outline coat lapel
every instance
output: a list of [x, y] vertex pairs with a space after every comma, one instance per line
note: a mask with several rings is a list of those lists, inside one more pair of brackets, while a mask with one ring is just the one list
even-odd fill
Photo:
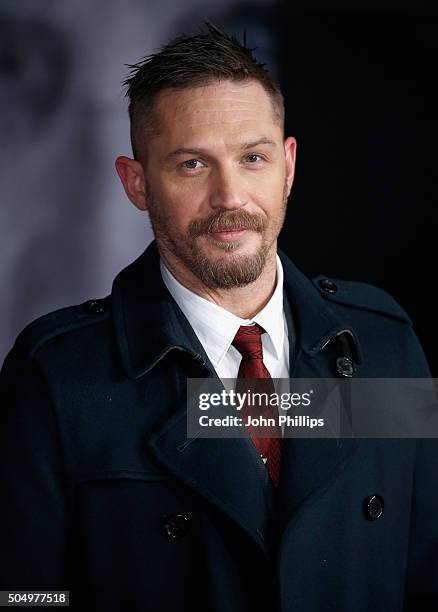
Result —
[[187, 439], [186, 416], [186, 407], [184, 401], [175, 415], [150, 437], [149, 445], [158, 461], [175, 476], [232, 519], [251, 537], [267, 556], [270, 551], [271, 530], [273, 523], [270, 513], [271, 501], [270, 497], [272, 485], [267, 481], [265, 468], [253, 445], [248, 437], [224, 438], [201, 438]]

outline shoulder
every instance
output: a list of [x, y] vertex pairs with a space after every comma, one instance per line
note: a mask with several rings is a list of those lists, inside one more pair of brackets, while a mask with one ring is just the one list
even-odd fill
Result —
[[14, 350], [32, 357], [36, 354], [38, 350], [52, 340], [61, 336], [74, 334], [80, 330], [92, 326], [100, 325], [110, 317], [110, 296], [102, 299], [93, 299], [80, 304], [59, 309], [49, 313], [36, 319], [25, 327], [18, 336], [14, 345]]
[[412, 321], [407, 313], [404, 309], [389, 293], [382, 289], [367, 283], [337, 279], [323, 275], [320, 275], [311, 279], [313, 283], [321, 295], [331, 303], [338, 304], [347, 308], [366, 311], [374, 313], [404, 322], [412, 326]]

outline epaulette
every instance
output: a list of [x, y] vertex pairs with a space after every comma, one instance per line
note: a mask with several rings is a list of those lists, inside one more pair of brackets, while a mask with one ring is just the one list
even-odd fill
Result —
[[59, 309], [42, 316], [36, 319], [25, 327], [18, 336], [14, 345], [26, 351], [32, 357], [40, 347], [52, 338], [69, 332], [98, 322], [109, 317], [110, 311], [109, 296], [103, 299], [89, 300], [83, 304], [71, 306]]
[[354, 308], [380, 313], [403, 321], [412, 325], [412, 321], [406, 312], [394, 298], [388, 293], [382, 289], [367, 283], [330, 278], [324, 275], [320, 275], [311, 279], [323, 297], [330, 301]]

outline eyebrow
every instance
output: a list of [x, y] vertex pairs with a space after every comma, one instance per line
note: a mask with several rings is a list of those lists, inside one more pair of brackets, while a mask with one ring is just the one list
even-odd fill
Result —
[[[166, 159], [171, 159], [180, 155], [187, 154], [193, 155], [206, 154], [208, 155], [208, 151], [202, 147], [198, 148], [188, 148], [182, 147], [173, 151], [167, 155]], [[241, 145], [236, 146], [236, 148], [240, 148], [242, 150], [247, 150], [261, 145], [276, 146], [275, 142], [265, 137], [263, 137], [254, 141], [244, 143]]]

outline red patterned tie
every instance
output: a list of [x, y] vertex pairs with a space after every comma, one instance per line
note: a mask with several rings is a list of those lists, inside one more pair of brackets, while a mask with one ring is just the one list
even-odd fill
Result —
[[[256, 324], [249, 326], [241, 326], [238, 331], [232, 343], [235, 348], [241, 353], [242, 357], [238, 373], [238, 379], [236, 383], [236, 391], [244, 392], [249, 389], [248, 384], [241, 379], [265, 379], [251, 384], [250, 391], [260, 391], [270, 394], [276, 391], [270, 374], [263, 361], [263, 349], [260, 335], [266, 331], [260, 326]], [[274, 485], [278, 485], [281, 455], [281, 430], [278, 423], [278, 408], [269, 404], [263, 406], [263, 410], [245, 404], [242, 410], [243, 417], [246, 423], [248, 415], [255, 417], [262, 415], [266, 417], [275, 419], [275, 426], [263, 429], [272, 433], [272, 437], [260, 437], [256, 436], [257, 427], [248, 427], [253, 442], [265, 462], [266, 467]]]

